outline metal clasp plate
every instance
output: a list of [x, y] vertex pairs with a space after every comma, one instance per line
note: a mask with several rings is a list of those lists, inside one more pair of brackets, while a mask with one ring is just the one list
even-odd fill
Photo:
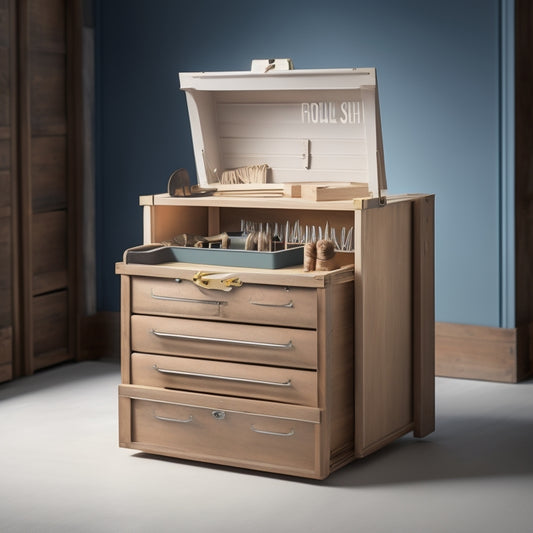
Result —
[[203, 288], [209, 289], [220, 290], [228, 292], [234, 287], [238, 287], [242, 286], [242, 283], [235, 274], [221, 273], [197, 272], [192, 279], [193, 283]]

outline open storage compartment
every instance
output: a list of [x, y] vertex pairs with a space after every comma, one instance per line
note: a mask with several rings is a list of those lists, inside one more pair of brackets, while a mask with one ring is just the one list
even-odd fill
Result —
[[198, 182], [202, 186], [217, 186], [223, 171], [253, 165], [268, 165], [267, 183], [302, 183], [317, 182], [344, 183], [355, 182], [367, 185], [369, 194], [378, 198], [386, 189], [386, 182], [375, 68], [355, 69], [282, 71], [222, 73], [180, 73], [181, 88], [186, 92], [191, 125]]

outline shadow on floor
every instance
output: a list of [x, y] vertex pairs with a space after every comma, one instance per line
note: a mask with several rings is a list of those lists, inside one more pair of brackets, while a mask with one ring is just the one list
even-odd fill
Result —
[[89, 379], [115, 375], [117, 376], [117, 387], [120, 382], [120, 365], [118, 361], [111, 359], [107, 360], [76, 362], [66, 362], [37, 371], [35, 374], [18, 378], [12, 381], [5, 382], [0, 384], [0, 400], [11, 398], [30, 393], [38, 392], [67, 384], [70, 385], [79, 382], [85, 382]]
[[333, 487], [361, 487], [406, 484], [437, 480], [452, 480], [506, 476], [533, 475], [533, 420], [528, 420], [451, 416], [439, 417], [437, 431], [424, 439], [416, 439], [408, 435], [396, 441], [379, 451], [365, 458], [357, 460], [320, 481], [267, 473], [158, 456], [145, 453], [136, 453], [133, 457], [183, 464], [192, 464], [198, 467], [233, 472], [237, 474], [281, 479], [296, 483], [314, 484]]
[[355, 462], [333, 474], [324, 482], [331, 486], [364, 486], [411, 483], [436, 480], [451, 480], [508, 476], [533, 475], [533, 420], [448, 416], [438, 418], [437, 432], [421, 440], [406, 436], [378, 452]]

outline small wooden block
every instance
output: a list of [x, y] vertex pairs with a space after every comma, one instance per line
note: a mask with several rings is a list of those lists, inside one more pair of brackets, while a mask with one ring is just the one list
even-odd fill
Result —
[[364, 183], [322, 184], [305, 184], [305, 183], [301, 185], [301, 198], [310, 201], [324, 201], [347, 200], [355, 198], [365, 197], [369, 195], [368, 185]]

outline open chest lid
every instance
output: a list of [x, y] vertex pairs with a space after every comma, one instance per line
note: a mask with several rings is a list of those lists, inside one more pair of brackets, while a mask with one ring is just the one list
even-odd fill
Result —
[[266, 183], [335, 182], [367, 183], [370, 194], [375, 197], [383, 195], [387, 189], [383, 151], [376, 74], [375, 68], [354, 68], [352, 69], [247, 71], [179, 73], [180, 89], [185, 90], [190, 120], [198, 183], [202, 187], [217, 185], [224, 170], [268, 164]]

